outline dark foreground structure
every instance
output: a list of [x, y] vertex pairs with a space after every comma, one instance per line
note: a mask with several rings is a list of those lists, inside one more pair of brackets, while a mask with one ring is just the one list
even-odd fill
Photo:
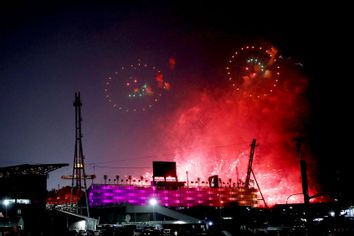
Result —
[[[70, 212], [70, 206], [66, 204], [61, 206], [46, 204], [46, 182], [48, 173], [67, 164], [53, 164], [51, 165], [23, 165], [0, 168], [0, 187], [1, 206], [0, 235], [38, 235], [59, 236], [74, 235], [111, 236], [115, 235], [134, 236], [140, 235], [179, 236], [186, 235], [195, 236], [202, 235], [206, 236], [235, 235], [332, 235], [354, 235], [354, 207], [349, 204], [343, 204], [339, 202], [277, 205], [270, 208], [261, 208], [243, 205], [235, 201], [231, 201], [226, 204], [219, 204], [219, 198], [213, 198], [214, 194], [205, 199], [203, 191], [198, 195], [198, 188], [192, 188], [190, 197], [183, 200], [184, 195], [177, 189], [155, 186], [137, 188], [127, 185], [91, 185], [91, 191], [95, 190], [96, 197], [105, 204], [92, 204], [90, 210], [92, 218], [77, 215]], [[224, 195], [226, 190], [214, 188], [207, 194], [213, 194], [218, 191]], [[144, 204], [136, 199], [142, 199], [144, 194], [136, 193], [145, 189], [145, 200]], [[87, 224], [91, 222], [98, 227], [91, 231]], [[179, 204], [166, 206], [170, 200]], [[148, 201], [154, 197], [156, 202]], [[135, 199], [135, 203], [127, 201]], [[187, 190], [191, 188], [181, 186]], [[150, 197], [150, 190], [154, 193]], [[197, 203], [199, 196], [201, 202]], [[208, 207], [209, 197], [211, 202]], [[234, 191], [229, 187], [229, 191]], [[177, 196], [173, 194], [182, 194]]]
[[0, 232], [5, 234], [5, 232], [14, 233], [19, 231], [34, 235], [39, 233], [43, 227], [43, 223], [46, 218], [47, 177], [48, 173], [62, 167], [70, 165], [68, 164], [49, 164], [31, 165], [25, 164], [23, 165], [19, 165], [0, 168], [0, 212]]
[[303, 236], [308, 235], [323, 236], [346, 235], [354, 235], [354, 227], [353, 208], [344, 206], [338, 203], [321, 203], [317, 204], [311, 204], [306, 208], [304, 204], [299, 204], [277, 205], [271, 208], [255, 208], [243, 206], [235, 204], [224, 207], [217, 207], [201, 206], [177, 208], [173, 207], [168, 208], [160, 206], [133, 206], [129, 204], [123, 204], [97, 207], [91, 208], [91, 213], [94, 218], [100, 219], [100, 223], [97, 228], [97, 232], [88, 232], [88, 234], [97, 235], [197, 235], [213, 236], [228, 235], [299, 235]]

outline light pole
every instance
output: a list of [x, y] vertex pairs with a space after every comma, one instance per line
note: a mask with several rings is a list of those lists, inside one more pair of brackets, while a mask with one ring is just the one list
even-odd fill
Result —
[[152, 207], [153, 211], [153, 221], [157, 221], [156, 220], [155, 210], [154, 210], [156, 203], [157, 205], [157, 200], [155, 198], [151, 198], [149, 201], [149, 203]]
[[6, 199], [4, 201], [3, 199], [3, 204], [5, 207], [5, 218], [7, 218], [7, 208], [10, 203], [10, 201]]
[[219, 200], [219, 220], [220, 228], [222, 228], [222, 202], [221, 198], [222, 196], [219, 192], [218, 196]]
[[289, 201], [290, 197], [297, 195], [303, 194], [302, 191], [301, 193], [297, 193], [289, 195], [286, 200], [286, 206], [288, 203], [288, 199]]

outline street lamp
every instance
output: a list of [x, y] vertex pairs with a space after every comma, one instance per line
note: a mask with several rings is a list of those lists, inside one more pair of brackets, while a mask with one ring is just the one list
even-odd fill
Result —
[[156, 221], [155, 210], [154, 210], [156, 203], [157, 205], [157, 200], [155, 198], [151, 198], [149, 201], [149, 203], [152, 207], [153, 211], [153, 221]]
[[5, 207], [5, 218], [7, 218], [7, 208], [10, 203], [11, 202], [7, 199], [5, 199], [4, 201], [3, 199], [3, 204]]
[[288, 199], [289, 201], [290, 197], [297, 195], [304, 194], [302, 193], [294, 193], [296, 194], [292, 194], [287, 197], [286, 202], [286, 206], [288, 203]]
[[219, 218], [220, 228], [222, 228], [222, 203], [223, 203], [221, 199], [222, 195], [220, 193], [218, 194], [219, 200]]

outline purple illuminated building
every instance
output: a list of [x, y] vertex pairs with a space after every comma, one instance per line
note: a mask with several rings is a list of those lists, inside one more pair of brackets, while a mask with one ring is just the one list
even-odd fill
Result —
[[183, 207], [206, 206], [211, 206], [218, 207], [228, 205], [232, 203], [237, 203], [242, 206], [257, 206], [257, 190], [252, 188], [236, 187], [222, 187], [218, 188], [206, 187], [180, 187], [172, 189], [170, 188], [162, 188], [154, 186], [131, 185], [105, 184], [92, 184], [89, 190], [89, 203], [91, 207], [103, 206], [127, 203], [133, 205], [143, 206], [148, 205], [150, 199], [155, 198], [159, 205], [167, 207]]

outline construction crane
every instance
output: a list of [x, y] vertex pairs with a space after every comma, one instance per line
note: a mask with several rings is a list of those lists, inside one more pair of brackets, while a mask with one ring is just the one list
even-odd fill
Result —
[[258, 189], [261, 196], [261, 200], [263, 200], [265, 207], [268, 208], [268, 205], [267, 205], [264, 197], [261, 191], [260, 187], [258, 183], [255, 175], [252, 168], [253, 163], [254, 155], [256, 144], [256, 139], [253, 139], [251, 144], [250, 146], [251, 148], [249, 157], [249, 161], [248, 165], [246, 178], [245, 181], [245, 188], [250, 188], [249, 183], [250, 183], [251, 173], [253, 177]]
[[249, 188], [250, 179], [252, 172], [252, 167], [254, 155], [254, 153], [256, 145], [256, 139], [253, 139], [251, 145], [250, 144], [251, 148], [249, 157], [249, 161], [248, 165], [246, 178], [245, 183], [245, 187], [248, 188]]

